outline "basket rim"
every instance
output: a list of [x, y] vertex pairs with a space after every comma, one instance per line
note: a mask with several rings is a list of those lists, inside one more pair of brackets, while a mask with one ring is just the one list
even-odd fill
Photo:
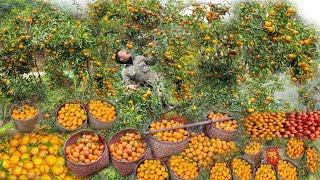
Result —
[[262, 152], [262, 151], [264, 147], [264, 145], [260, 142], [254, 141], [250, 141], [246, 143], [245, 142], [245, 146], [252, 142], [255, 142], [260, 144], [261, 145], [261, 149], [258, 151], [252, 154], [251, 153], [247, 153], [244, 149], [244, 153], [247, 155], [256, 155]]
[[170, 161], [170, 157], [167, 164], [169, 165], [167, 165], [168, 167], [169, 173], [174, 175], [180, 178], [180, 179], [189, 180], [195, 180], [199, 178], [200, 176], [200, 169], [198, 166], [198, 176], [192, 179], [185, 179], [181, 177], [176, 174], [175, 173], [172, 169], [171, 171]]
[[231, 174], [231, 180], [232, 178], [232, 170], [229, 164], [225, 161], [222, 161], [220, 160], [215, 162], [210, 166], [209, 173], [209, 177], [211, 174], [211, 172], [210, 172], [213, 166], [217, 163], [225, 163], [227, 167], [229, 170], [230, 176]]
[[[218, 128], [214, 125], [211, 123], [206, 125], [209, 126], [216, 128], [216, 129], [222, 131], [220, 132], [229, 133], [233, 133], [238, 131], [239, 129], [238, 127], [236, 130], [230, 131], [223, 130]], [[205, 116], [203, 117], [207, 120], [212, 120], [208, 118], [208, 116], [211, 112], [218, 113], [217, 111], [206, 111], [203, 116]], [[231, 117], [232, 115], [228, 112], [219, 111], [221, 112], [219, 113], [226, 114]], [[235, 119], [237, 118], [233, 119], [236, 120], [238, 126], [239, 128], [239, 124], [237, 120]], [[229, 121], [231, 120], [227, 120], [225, 121]]]
[[252, 170], [251, 175], [252, 177], [250, 178], [253, 178], [253, 172], [254, 174], [253, 170], [254, 170], [253, 166], [248, 160], [243, 157], [236, 157], [232, 159], [230, 163], [230, 168], [232, 173], [239, 179], [241, 179], [234, 173], [233, 169], [234, 169], [232, 165], [233, 160], [236, 159], [240, 159], [246, 161], [250, 166], [251, 172]]
[[[306, 149], [306, 145], [302, 138], [299, 138], [295, 137], [293, 138], [289, 138], [286, 143], [285, 150], [285, 154], [289, 159], [294, 160], [298, 160], [302, 159], [303, 155], [304, 156]], [[287, 153], [287, 149], [286, 151], [288, 143], [290, 139], [298, 139], [302, 141], [303, 143], [303, 149], [302, 153], [299, 157], [295, 158], [290, 157]]]
[[75, 129], [72, 130], [64, 127], [59, 123], [57, 118], [58, 116], [58, 112], [64, 105], [68, 103], [73, 104], [79, 104], [84, 111], [86, 116], [87, 114], [87, 112], [83, 105], [79, 102], [73, 101], [68, 101], [66, 102], [65, 102], [58, 107], [55, 114], [56, 115], [55, 120], [55, 121], [58, 126], [66, 131], [67, 131], [71, 132], [76, 131], [86, 126], [86, 124], [88, 120], [88, 115], [87, 117], [83, 124]]
[[[164, 143], [167, 144], [181, 143], [181, 142], [185, 141], [190, 138], [190, 132], [186, 129], [188, 128], [182, 128], [184, 129], [188, 132], [187, 136], [185, 136], [187, 137], [181, 140], [176, 142], [172, 142], [162, 141], [155, 138], [150, 134], [148, 134], [150, 139], [152, 139], [158, 142]], [[158, 120], [153, 121], [148, 125], [148, 129], [150, 132], [150, 124], [154, 122], [161, 122], [162, 120], [160, 119]], [[161, 131], [164, 132], [166, 131]]]
[[[10, 118], [11, 118], [16, 121], [28, 121], [34, 118], [40, 114], [40, 108], [36, 103], [30, 102], [19, 102], [14, 104], [9, 108], [9, 112]], [[23, 104], [31, 105], [35, 107], [36, 107], [37, 111], [37, 113], [31, 117], [26, 119], [17, 119], [12, 116], [12, 112], [14, 108], [20, 105], [25, 105]]]
[[106, 124], [114, 122], [118, 120], [118, 113], [117, 108], [114, 103], [108, 100], [103, 99], [99, 98], [95, 99], [97, 98], [92, 98], [87, 102], [87, 106], [90, 107], [90, 101], [93, 100], [101, 100], [101, 101], [110, 103], [113, 107], [115, 107], [116, 114], [117, 116], [115, 120], [109, 121], [105, 122], [107, 121], [103, 121], [101, 120], [96, 118], [91, 114], [89, 109], [86, 109], [87, 112], [90, 117], [97, 121], [102, 122], [100, 123], [104, 123]]
[[[122, 163], [126, 162], [127, 163], [135, 163], [141, 161], [143, 159], [147, 152], [149, 147], [148, 144], [148, 142], [142, 138], [143, 139], [145, 143], [147, 143], [146, 149], [144, 153], [137, 159], [132, 161], [122, 161], [122, 160], [120, 161], [116, 159], [110, 154], [111, 159], [117, 162]], [[143, 137], [139, 132], [137, 129], [131, 128], [126, 128], [128, 129], [124, 129], [119, 131], [114, 134], [113, 135], [109, 140], [107, 144], [108, 148], [109, 148], [110, 145], [113, 145], [109, 143], [113, 137], [123, 131], [129, 131], [127, 130], [134, 131], [138, 134], [139, 134]]]
[[105, 147], [103, 154], [95, 161], [88, 164], [81, 164], [75, 163], [67, 158], [66, 154], [65, 150], [66, 146], [66, 144], [69, 140], [70, 138], [79, 134], [85, 135], [81, 133], [90, 133], [98, 135], [100, 140], [105, 137], [100, 134], [99, 134], [94, 131], [86, 130], [82, 130], [84, 131], [79, 131], [70, 136], [65, 142], [63, 148], [63, 154], [64, 154], [66, 159], [68, 160], [67, 161], [74, 165], [81, 166], [85, 166], [90, 165], [96, 163], [100, 160], [101, 160], [104, 154], [107, 153], [108, 156], [109, 154], [108, 148], [106, 144], [106, 140], [104, 138], [105, 143], [103, 144]]
[[253, 174], [255, 178], [256, 172], [258, 169], [262, 164], [266, 164], [271, 166], [273, 171], [274, 171], [274, 175], [275, 175], [277, 179], [277, 172], [273, 166], [274, 165], [269, 164], [271, 163], [265, 162], [261, 162], [255, 167], [254, 172], [254, 174]]
[[[142, 159], [136, 166], [135, 169], [134, 173], [135, 171], [135, 180], [137, 179], [137, 170], [141, 164], [142, 163], [146, 160], [156, 160], [160, 161], [161, 164], [165, 167], [166, 171], [167, 173], [168, 171], [168, 176], [170, 172], [169, 171], [167, 166], [164, 162], [159, 159], [155, 158], [144, 158], [146, 159]], [[169, 175], [168, 178], [164, 179], [166, 180], [169, 180]]]
[[[310, 173], [314, 174], [317, 173], [320, 169], [320, 168], [316, 171], [312, 172], [310, 168], [309, 167], [308, 163], [306, 163], [307, 165], [306, 164], [306, 168]], [[307, 152], [307, 150], [312, 148], [316, 149], [317, 152], [320, 157], [320, 155], [318, 149], [314, 146], [309, 146], [306, 150]], [[306, 155], [306, 160], [308, 158]]]
[[[297, 165], [296, 165], [289, 159], [279, 159], [279, 162], [281, 160], [282, 161], [286, 161], [293, 165], [296, 169], [297, 175], [297, 180], [299, 176], [299, 173]], [[282, 180], [283, 179], [278, 172], [279, 168], [279, 166], [276, 171], [277, 171], [277, 175], [280, 177], [278, 178]]]

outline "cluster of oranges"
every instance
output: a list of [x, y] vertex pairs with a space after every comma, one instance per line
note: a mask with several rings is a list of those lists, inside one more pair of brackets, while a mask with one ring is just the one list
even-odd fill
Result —
[[117, 114], [116, 109], [112, 104], [105, 101], [99, 100], [90, 100], [89, 105], [89, 112], [93, 117], [97, 119], [105, 122], [109, 122], [113, 121], [117, 118]]
[[120, 141], [110, 145], [110, 150], [112, 157], [120, 161], [133, 161], [138, 159], [145, 154], [147, 148], [147, 144], [143, 142], [141, 135], [133, 133], [126, 133], [125, 135], [120, 138]]
[[58, 110], [58, 116], [57, 114], [58, 123], [62, 126], [68, 129], [74, 130], [83, 125], [87, 118], [87, 116], [84, 109], [82, 108], [80, 104], [72, 103], [66, 103], [65, 105]]
[[154, 160], [150, 159], [152, 160], [144, 160], [143, 163], [141, 163], [137, 169], [137, 175], [136, 173], [137, 179], [138, 180], [151, 180], [155, 179], [162, 180], [167, 180], [169, 176], [169, 174], [167, 171], [165, 166], [158, 160]]
[[[182, 140], [188, 137], [188, 131], [184, 129], [174, 129], [176, 130], [172, 130], [154, 133], [152, 136], [156, 138], [161, 141], [172, 142], [177, 142]], [[175, 127], [184, 125], [182, 123], [171, 120], [161, 120], [163, 121], [152, 122], [150, 125], [150, 130], [156, 130], [161, 129]]]
[[254, 154], [260, 151], [261, 151], [262, 147], [263, 146], [259, 143], [255, 141], [248, 143], [245, 147], [245, 152], [248, 154]]
[[294, 159], [298, 158], [302, 156], [304, 152], [304, 142], [300, 139], [290, 138], [286, 146], [286, 152], [289, 157], [290, 158]]
[[257, 169], [255, 175], [255, 179], [258, 180], [275, 180], [277, 179], [275, 173], [276, 175], [276, 173], [273, 168], [272, 165], [268, 164], [261, 164]]
[[238, 158], [236, 158], [232, 160], [232, 163], [231, 163], [234, 174], [240, 179], [243, 180], [250, 180], [252, 177], [252, 169], [250, 164], [245, 160]]
[[217, 162], [219, 163], [215, 163], [212, 167], [210, 171], [210, 180], [231, 180], [232, 178], [231, 172], [229, 168], [226, 163], [222, 162]]
[[279, 160], [278, 165], [278, 172], [279, 176], [283, 179], [293, 180], [297, 180], [298, 178], [297, 168], [290, 162], [282, 160]]
[[[59, 150], [62, 143], [62, 139], [56, 134], [47, 134], [43, 132], [38, 133], [31, 133], [22, 135], [18, 134], [14, 135], [14, 137], [7, 139], [1, 142], [0, 149], [0, 160], [4, 169], [0, 170], [0, 179], [50, 179], [54, 178], [66, 180], [75, 179], [67, 174], [71, 173], [65, 164], [65, 158], [59, 155]], [[8, 174], [5, 173], [6, 170]]]
[[307, 165], [311, 172], [314, 173], [318, 171], [320, 167], [320, 157], [318, 152], [316, 148], [314, 147], [310, 147], [306, 150], [307, 164]]
[[19, 107], [14, 108], [12, 111], [12, 112], [11, 116], [16, 119], [25, 120], [23, 119], [28, 119], [34, 116], [38, 113], [38, 109], [35, 107], [31, 105], [25, 104]]
[[102, 144], [100, 139], [98, 135], [82, 135], [82, 137], [79, 137], [76, 143], [66, 147], [65, 151], [68, 159], [75, 163], [84, 164], [89, 164], [94, 162], [98, 160], [102, 155], [105, 149], [104, 145]]
[[284, 113], [276, 113], [274, 112], [270, 113], [264, 112], [266, 113], [253, 113], [248, 116], [247, 115], [244, 119], [245, 122], [244, 125], [249, 135], [253, 138], [257, 138], [270, 140], [270, 139], [278, 137], [281, 137], [281, 132], [282, 134], [285, 130], [286, 114]]
[[227, 142], [228, 141], [223, 141], [219, 139], [210, 139], [209, 137], [205, 136], [204, 132], [202, 132], [198, 135], [197, 135], [193, 132], [189, 141], [189, 146], [185, 151], [181, 153], [181, 155], [186, 156], [191, 159], [195, 162], [197, 163], [198, 167], [203, 167], [207, 168], [213, 161], [214, 154], [219, 154], [221, 155], [226, 153], [227, 152], [236, 150], [236, 147], [235, 142], [231, 141]]
[[199, 170], [197, 166], [197, 163], [192, 161], [190, 158], [181, 156], [182, 155], [175, 155], [170, 157], [169, 162], [170, 169], [174, 172], [174, 174], [184, 179], [192, 179], [197, 178], [199, 174]]
[[[213, 123], [213, 125], [222, 130], [229, 131], [234, 131], [238, 129], [238, 124], [236, 120], [227, 120], [229, 121], [217, 122]], [[218, 113], [210, 112], [208, 116], [209, 119], [214, 120], [224, 118], [230, 117], [226, 114], [223, 114], [219, 112]]]

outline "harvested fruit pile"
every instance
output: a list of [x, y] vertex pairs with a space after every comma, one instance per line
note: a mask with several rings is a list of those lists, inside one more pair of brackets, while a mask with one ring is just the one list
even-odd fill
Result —
[[141, 180], [154, 179], [164, 180], [168, 179], [169, 175], [165, 166], [159, 160], [155, 160], [151, 159], [152, 160], [144, 160], [143, 163], [140, 164], [137, 169], [137, 175], [136, 173], [137, 180]]
[[65, 105], [58, 110], [57, 120], [59, 124], [65, 128], [72, 130], [74, 130], [83, 125], [87, 118], [86, 112], [85, 111], [81, 106], [80, 104], [68, 103], [65, 104]]
[[257, 169], [255, 173], [255, 179], [258, 180], [274, 180], [278, 179], [276, 177], [276, 173], [273, 168], [272, 165], [268, 164], [261, 164]]
[[[222, 130], [229, 131], [234, 131], [238, 129], [238, 124], [236, 120], [226, 120], [228, 121], [218, 122], [214, 122], [213, 125], [218, 128]], [[210, 112], [208, 116], [209, 119], [214, 120], [218, 119], [225, 118], [229, 117], [228, 114], [224, 114], [219, 112], [218, 113]]]
[[188, 179], [193, 179], [199, 176], [199, 170], [197, 166], [197, 163], [192, 161], [190, 158], [181, 156], [182, 155], [175, 155], [170, 157], [169, 162], [170, 169], [174, 172], [173, 173], [181, 178]]
[[[172, 130], [160, 132], [152, 134], [153, 137], [161, 141], [172, 142], [177, 142], [182, 140], [188, 137], [188, 131], [184, 129], [174, 129], [176, 130]], [[183, 125], [182, 123], [171, 120], [161, 120], [163, 121], [153, 122], [150, 125], [150, 130], [156, 130], [166, 128], [181, 126]]]
[[212, 164], [213, 160], [214, 154], [219, 154], [221, 155], [231, 151], [235, 151], [236, 150], [236, 146], [234, 141], [222, 141], [219, 139], [210, 139], [210, 138], [206, 136], [204, 132], [202, 132], [198, 135], [197, 135], [193, 132], [189, 141], [189, 146], [185, 151], [181, 153], [181, 155], [186, 156], [191, 159], [195, 162], [197, 163], [198, 167], [208, 167]]
[[28, 104], [24, 104], [24, 105], [19, 106], [21, 107], [16, 107], [12, 109], [12, 113], [11, 115], [13, 118], [22, 120], [24, 119], [28, 119], [36, 115], [38, 112], [37, 108], [33, 106]]
[[305, 149], [304, 148], [304, 142], [300, 139], [290, 138], [286, 146], [286, 154], [287, 154], [289, 158], [294, 159], [296, 159], [302, 156], [303, 154]]
[[288, 113], [288, 122], [286, 122], [286, 130], [287, 134], [289, 134], [293, 136], [306, 138], [315, 139], [320, 137], [320, 111], [310, 111], [308, 112], [298, 112]]
[[110, 152], [112, 157], [120, 161], [133, 161], [138, 159], [144, 154], [145, 154], [147, 147], [147, 143], [143, 142], [141, 135], [133, 133], [126, 133], [125, 135], [121, 137], [119, 142], [110, 145]]
[[79, 137], [76, 144], [71, 145], [66, 147], [65, 151], [68, 159], [75, 163], [83, 164], [87, 164], [92, 163], [98, 160], [102, 155], [105, 149], [104, 145], [102, 144], [98, 135], [82, 135], [82, 137]]
[[89, 105], [89, 112], [93, 117], [97, 119], [105, 122], [109, 122], [113, 121], [117, 118], [117, 114], [116, 109], [113, 105], [105, 101], [99, 100], [90, 100]]
[[243, 180], [250, 180], [252, 177], [252, 169], [250, 164], [245, 160], [237, 158], [236, 158], [232, 160], [232, 163], [231, 163], [234, 174], [240, 179]]
[[215, 163], [212, 167], [210, 171], [210, 180], [231, 180], [232, 178], [231, 172], [229, 168], [226, 163], [222, 162], [217, 162], [219, 163]]
[[320, 156], [316, 148], [314, 147], [310, 147], [306, 150], [307, 166], [312, 173], [315, 173], [319, 171], [320, 165]]
[[[58, 153], [62, 143], [62, 140], [59, 134], [48, 134], [41, 132], [40, 133], [18, 134], [15, 135], [11, 138], [7, 138], [2, 141], [0, 148], [1, 149], [0, 156], [0, 160], [4, 169], [2, 169], [0, 179], [52, 179], [54, 178], [67, 180], [74, 179], [74, 177], [70, 176], [70, 172], [65, 163], [65, 158]], [[7, 172], [8, 174], [4, 173]]]
[[278, 167], [278, 172], [279, 176], [283, 179], [290, 180], [297, 180], [298, 178], [297, 168], [290, 162], [282, 160], [279, 160]]
[[[277, 113], [271, 112], [273, 113], [253, 113], [248, 116], [247, 115], [244, 119], [245, 122], [244, 125], [247, 132], [252, 138], [256, 138], [265, 139], [269, 140], [276, 137], [281, 138], [283, 133], [285, 132], [286, 113]], [[283, 135], [283, 137], [288, 137], [288, 135]]]
[[253, 141], [249, 143], [245, 146], [245, 152], [249, 154], [254, 154], [260, 151], [261, 151], [262, 147], [262, 145], [260, 143]]

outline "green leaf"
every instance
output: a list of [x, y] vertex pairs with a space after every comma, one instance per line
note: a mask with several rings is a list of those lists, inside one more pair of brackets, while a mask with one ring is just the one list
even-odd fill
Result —
[[53, 147], [52, 143], [48, 142], [43, 144], [44, 146], [48, 146]]

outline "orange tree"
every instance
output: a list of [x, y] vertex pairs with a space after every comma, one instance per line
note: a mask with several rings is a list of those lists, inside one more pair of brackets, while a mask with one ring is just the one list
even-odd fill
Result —
[[[36, 76], [32, 73], [39, 71], [35, 56], [37, 49], [34, 45], [34, 41], [38, 38], [35, 32], [38, 27], [38, 21], [42, 21], [38, 10], [33, 10], [27, 9], [17, 16], [7, 19], [2, 23], [2, 27], [0, 35], [0, 47], [1, 45], [0, 55], [2, 60], [0, 66], [1, 81], [0, 88], [2, 93], [8, 98], [12, 100], [23, 100], [32, 96], [41, 96], [43, 92], [42, 86], [38, 86], [42, 83], [40, 76]], [[41, 7], [42, 5], [38, 3], [37, 7]]]

